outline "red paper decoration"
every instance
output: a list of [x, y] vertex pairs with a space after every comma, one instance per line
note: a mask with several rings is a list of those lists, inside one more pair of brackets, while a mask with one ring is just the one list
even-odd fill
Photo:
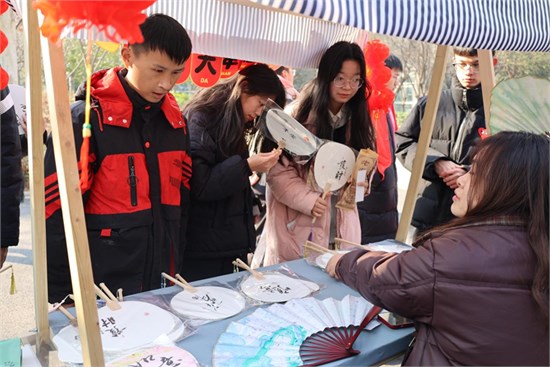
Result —
[[364, 51], [367, 70], [367, 78], [372, 88], [370, 96], [368, 96], [368, 103], [370, 111], [373, 112], [380, 109], [384, 115], [392, 105], [395, 95], [386, 85], [392, 76], [390, 68], [386, 67], [384, 61], [390, 55], [389, 47], [379, 40], [372, 40], [367, 43]]
[[191, 59], [191, 76], [192, 80], [197, 86], [202, 87], [210, 87], [216, 84], [220, 78], [222, 62], [222, 57], [217, 57], [205, 55], [192, 54]]
[[40, 10], [44, 16], [44, 20], [41, 29], [43, 36], [47, 37], [53, 42], [57, 42], [64, 27], [68, 25], [73, 27], [73, 33], [83, 28], [90, 28], [93, 24], [112, 41], [117, 42], [124, 40], [130, 43], [141, 43], [143, 39], [139, 26], [147, 17], [142, 11], [155, 2], [155, 0], [129, 1], [113, 0], [97, 0], [93, 1], [65, 0], [61, 1], [49, 0], [34, 0], [33, 7]]

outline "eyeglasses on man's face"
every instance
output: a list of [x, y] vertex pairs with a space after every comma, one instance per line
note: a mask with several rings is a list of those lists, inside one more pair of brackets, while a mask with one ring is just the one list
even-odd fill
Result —
[[355, 89], [359, 88], [363, 85], [363, 81], [361, 78], [357, 77], [353, 78], [349, 80], [341, 76], [338, 76], [334, 78], [333, 82], [336, 87], [341, 88], [342, 88], [348, 85], [352, 88]]
[[472, 63], [462, 62], [454, 62], [452, 65], [458, 70], [465, 72], [468, 70], [470, 70], [475, 73], [478, 73], [479, 71], [479, 63], [477, 62]]

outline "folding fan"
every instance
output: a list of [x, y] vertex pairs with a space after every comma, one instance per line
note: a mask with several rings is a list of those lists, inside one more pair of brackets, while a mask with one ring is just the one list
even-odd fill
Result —
[[[291, 300], [284, 304], [274, 304], [266, 308], [258, 308], [251, 314], [235, 322], [231, 322], [219, 338], [213, 352], [213, 363], [217, 367], [256, 366], [299, 366], [305, 364], [300, 355], [300, 349], [306, 339], [316, 333], [329, 328], [359, 325], [373, 306], [363, 298], [349, 295], [340, 300], [329, 298], [321, 300], [311, 297]], [[366, 329], [370, 330], [379, 325], [379, 321], [373, 321], [368, 324]]]
[[494, 134], [500, 131], [524, 131], [536, 133], [541, 133], [550, 132], [550, 80], [533, 78], [534, 77], [525, 77], [521, 78], [505, 80], [499, 83], [493, 88], [491, 98], [490, 121], [491, 133]]

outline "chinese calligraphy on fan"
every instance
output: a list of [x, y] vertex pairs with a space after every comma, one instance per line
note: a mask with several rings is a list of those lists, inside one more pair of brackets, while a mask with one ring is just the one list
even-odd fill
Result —
[[336, 172], [334, 177], [336, 180], [340, 180], [342, 176], [343, 176], [347, 169], [347, 162], [345, 159], [337, 163], [337, 166], [338, 168]]
[[219, 300], [215, 298], [210, 296], [211, 295], [207, 293], [201, 296], [199, 295], [195, 295], [191, 298], [194, 300], [203, 301], [204, 304], [208, 307], [216, 311], [220, 308], [222, 301], [217, 301]]
[[[131, 367], [165, 367], [163, 366], [177, 367], [182, 365], [173, 360], [173, 356], [167, 357], [161, 356], [163, 357], [156, 357], [152, 354], [149, 355], [142, 358], [138, 361], [128, 366]], [[180, 361], [179, 359], [176, 361]]]
[[287, 286], [288, 287], [284, 287], [278, 284], [269, 284], [265, 285], [261, 285], [259, 289], [268, 293], [274, 294], [278, 293], [279, 294], [288, 294], [291, 290], [291, 288]]
[[116, 320], [112, 317], [107, 317], [109, 318], [103, 318], [100, 320], [100, 324], [102, 331], [102, 333], [110, 333], [112, 337], [117, 337], [121, 336], [126, 328], [119, 329], [116, 324]]

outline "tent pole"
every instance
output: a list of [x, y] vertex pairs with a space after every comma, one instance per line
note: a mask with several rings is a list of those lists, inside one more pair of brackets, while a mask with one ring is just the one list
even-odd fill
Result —
[[434, 127], [436, 114], [440, 99], [450, 46], [438, 45], [428, 94], [424, 117], [421, 123], [422, 127], [420, 133], [416, 155], [414, 159], [409, 183], [403, 209], [400, 220], [396, 236], [396, 240], [403, 242], [407, 241], [407, 236], [412, 217], [414, 210], [418, 188], [423, 173], [430, 141]]
[[45, 353], [46, 344], [51, 345], [51, 338], [49, 329], [47, 287], [47, 261], [46, 252], [44, 170], [44, 158], [42, 112], [42, 68], [40, 54], [40, 37], [38, 31], [38, 22], [36, 10], [32, 9], [32, 2], [28, 1], [23, 9], [25, 24], [25, 33], [26, 37], [25, 48], [27, 117], [28, 135], [29, 178], [31, 198], [31, 222], [34, 290], [35, 300], [35, 316], [37, 328], [36, 345], [37, 356]]
[[493, 60], [492, 51], [488, 50], [483, 50], [479, 49], [478, 52], [478, 57], [480, 65], [480, 76], [482, 87], [484, 113], [486, 125], [486, 131], [489, 136], [491, 133], [489, 122], [490, 120], [490, 112], [491, 98], [492, 90], [495, 84], [495, 78]]
[[60, 197], [62, 207], [68, 257], [82, 349], [83, 362], [85, 366], [104, 366], [104, 359], [98, 321], [98, 316], [84, 212], [77, 165], [76, 151], [71, 116], [69, 105], [63, 49], [49, 42], [46, 38], [42, 37], [42, 45], [47, 92], [50, 112], [55, 159], [57, 170]]

